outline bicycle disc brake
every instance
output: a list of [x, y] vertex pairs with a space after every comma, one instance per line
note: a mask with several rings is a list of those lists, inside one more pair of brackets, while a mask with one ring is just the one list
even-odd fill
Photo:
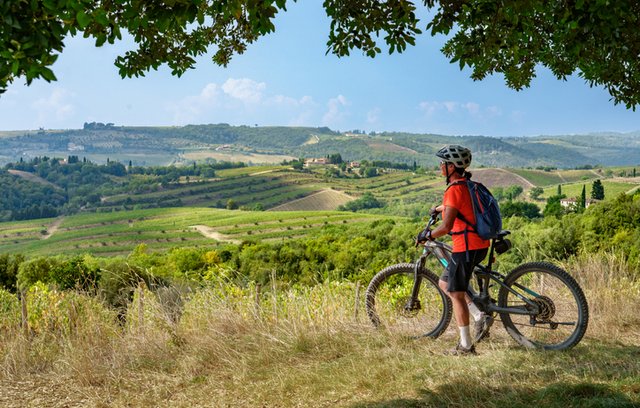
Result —
[[416, 299], [415, 301], [411, 302], [411, 296], [403, 299], [397, 303], [397, 310], [400, 315], [407, 318], [412, 318], [416, 316], [421, 309], [420, 301]]

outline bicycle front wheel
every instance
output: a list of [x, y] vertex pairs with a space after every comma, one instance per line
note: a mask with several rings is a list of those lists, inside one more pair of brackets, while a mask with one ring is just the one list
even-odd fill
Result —
[[411, 302], [411, 297], [414, 284], [414, 264], [404, 263], [387, 267], [374, 276], [369, 285], [366, 292], [366, 309], [369, 317], [374, 326], [383, 328], [394, 334], [416, 338], [421, 337], [430, 337], [435, 338], [442, 334], [451, 320], [452, 308], [450, 298], [438, 287], [438, 278], [430, 271], [425, 269], [419, 272], [420, 285], [417, 302]]
[[[508, 307], [530, 312], [530, 314], [501, 313], [501, 319], [506, 330], [517, 342], [529, 348], [556, 350], [563, 350], [575, 346], [585, 334], [588, 323], [588, 304], [583, 292], [577, 282], [564, 270], [552, 264], [544, 262], [534, 262], [520, 265], [507, 275], [504, 282], [508, 288], [500, 287], [497, 304], [501, 307]], [[523, 297], [532, 302], [533, 306], [523, 300]]]

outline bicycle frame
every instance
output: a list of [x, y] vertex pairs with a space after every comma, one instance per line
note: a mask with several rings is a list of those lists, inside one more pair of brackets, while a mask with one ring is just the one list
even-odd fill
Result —
[[[491, 269], [494, 262], [494, 244], [497, 239], [492, 239], [488, 256], [488, 261], [486, 265], [478, 264], [474, 270], [474, 274], [478, 282], [479, 292], [475, 292], [470, 285], [467, 292], [473, 301], [481, 311], [488, 313], [492, 312], [525, 315], [531, 316], [533, 324], [534, 316], [540, 313], [539, 306], [522, 294], [504, 283], [505, 276]], [[422, 278], [418, 272], [423, 268], [428, 257], [433, 255], [445, 269], [448, 265], [451, 259], [452, 248], [448, 244], [438, 241], [427, 241], [421, 244], [424, 248], [422, 254], [415, 264], [414, 275], [414, 284], [409, 302], [405, 306], [405, 310], [415, 310], [421, 307], [418, 297]], [[513, 294], [528, 306], [522, 307], [500, 307], [493, 302], [489, 294], [490, 281], [495, 282]], [[534, 297], [539, 297], [540, 295], [517, 282], [514, 286]], [[436, 222], [436, 217], [432, 216], [426, 228], [430, 228]]]

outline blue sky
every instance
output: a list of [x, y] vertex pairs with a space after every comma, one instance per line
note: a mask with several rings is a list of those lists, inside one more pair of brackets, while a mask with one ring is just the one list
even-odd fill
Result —
[[468, 70], [460, 71], [457, 64], [452, 64], [438, 51], [445, 39], [424, 34], [418, 38], [417, 45], [400, 54], [384, 54], [372, 59], [355, 50], [350, 57], [339, 58], [325, 54], [329, 23], [319, 1], [292, 3], [276, 20], [276, 32], [260, 39], [243, 54], [235, 57], [227, 68], [218, 67], [210, 61], [211, 54], [200, 59], [195, 69], [178, 78], [172, 77], [167, 67], [151, 72], [144, 78], [121, 79], [112, 60], [133, 46], [126, 41], [97, 49], [91, 40], [68, 38], [64, 51], [53, 68], [58, 78], [58, 82], [37, 81], [27, 88], [22, 79], [16, 80], [0, 98], [0, 130], [53, 129], [81, 128], [84, 122], [111, 122], [117, 125], [179, 126], [189, 124], [224, 123], [235, 125], [276, 125], [327, 126], [335, 130], [400, 131], [454, 135], [516, 136], [575, 134], [607, 131], [628, 132], [640, 130], [640, 112], [613, 105], [607, 92], [600, 88], [591, 88], [576, 75], [565, 82], [557, 80], [546, 70], [540, 69], [530, 88], [517, 92], [506, 87], [502, 76], [495, 76], [476, 83], [470, 79]]

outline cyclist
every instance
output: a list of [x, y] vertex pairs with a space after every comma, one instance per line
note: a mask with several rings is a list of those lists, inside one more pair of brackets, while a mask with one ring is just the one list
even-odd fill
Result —
[[[467, 148], [459, 145], [448, 145], [441, 148], [435, 155], [441, 159], [440, 168], [448, 186], [444, 194], [443, 204], [431, 209], [432, 213], [436, 212], [443, 213], [443, 221], [438, 227], [419, 236], [418, 241], [431, 240], [448, 234], [452, 235], [452, 242], [453, 252], [451, 261], [439, 281], [439, 286], [452, 300], [454, 314], [460, 333], [460, 340], [456, 348], [447, 353], [453, 355], [463, 355], [476, 354], [474, 343], [487, 336], [489, 329], [493, 322], [492, 316], [482, 313], [471, 300], [466, 291], [470, 281], [474, 267], [486, 257], [490, 241], [480, 238], [463, 220], [456, 216], [460, 213], [465, 219], [475, 221], [471, 199], [466, 183], [459, 183], [472, 177], [471, 173], [467, 171], [472, 159], [471, 151]], [[470, 313], [474, 318], [474, 339], [472, 339], [470, 331]]]

